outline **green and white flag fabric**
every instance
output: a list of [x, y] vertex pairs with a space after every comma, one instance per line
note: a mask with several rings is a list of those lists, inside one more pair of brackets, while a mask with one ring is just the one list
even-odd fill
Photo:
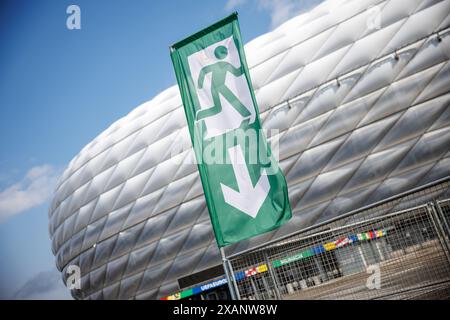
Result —
[[171, 46], [171, 54], [182, 99], [194, 150], [212, 224], [218, 245], [222, 247], [277, 228], [290, 219], [291, 213], [286, 182], [261, 129], [258, 109], [249, 75], [236, 12], [228, 17], [201, 31]]

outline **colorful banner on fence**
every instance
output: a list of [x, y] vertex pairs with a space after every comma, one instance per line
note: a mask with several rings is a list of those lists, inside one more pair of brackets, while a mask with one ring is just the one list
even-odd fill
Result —
[[345, 246], [353, 243], [359, 241], [369, 240], [382, 237], [386, 235], [386, 229], [380, 229], [380, 230], [364, 232], [342, 238], [335, 241], [326, 243], [306, 250], [292, 255], [285, 258], [273, 261], [272, 264], [274, 268], [277, 268], [290, 263], [328, 251], [334, 250]]

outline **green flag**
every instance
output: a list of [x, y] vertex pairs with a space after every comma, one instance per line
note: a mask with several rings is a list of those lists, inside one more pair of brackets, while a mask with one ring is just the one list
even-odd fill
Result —
[[177, 43], [171, 47], [171, 54], [182, 99], [194, 150], [212, 224], [218, 245], [222, 247], [274, 229], [280, 226], [291, 218], [291, 210], [289, 202], [286, 181], [262, 132], [257, 105], [250, 79], [236, 13]]

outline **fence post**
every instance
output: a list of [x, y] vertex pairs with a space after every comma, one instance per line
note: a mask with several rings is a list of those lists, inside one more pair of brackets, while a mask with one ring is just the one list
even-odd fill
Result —
[[448, 224], [444, 214], [442, 211], [442, 209], [438, 201], [436, 200], [434, 200], [434, 204], [438, 214], [439, 214], [440, 217], [442, 222], [443, 222], [445, 226], [444, 230], [448, 240], [450, 240], [450, 228]]
[[229, 272], [231, 273], [231, 277], [232, 285], [234, 289], [236, 298], [236, 300], [241, 300], [240, 294], [236, 279], [235, 277], [233, 268], [230, 260], [228, 259], [226, 259], [226, 263], [228, 264]]
[[227, 281], [228, 286], [232, 301], [233, 300], [238, 300], [235, 290], [234, 281], [234, 275], [231, 270], [231, 274], [230, 275], [230, 270], [228, 264], [228, 260], [226, 257], [223, 247], [221, 247], [220, 250], [224, 270]]
[[276, 275], [271, 262], [270, 261], [267, 253], [264, 249], [264, 255], [267, 266], [268, 266], [269, 274], [272, 279], [272, 281], [274, 285], [274, 289], [277, 300], [281, 300], [283, 299], [279, 290], [278, 286], [279, 286]]
[[443, 231], [442, 226], [440, 223], [439, 218], [437, 215], [437, 213], [433, 203], [427, 203], [427, 208], [434, 227], [435, 227], [436, 233], [443, 250], [448, 261], [450, 264], [450, 251], [447, 243], [445, 239], [445, 235]]

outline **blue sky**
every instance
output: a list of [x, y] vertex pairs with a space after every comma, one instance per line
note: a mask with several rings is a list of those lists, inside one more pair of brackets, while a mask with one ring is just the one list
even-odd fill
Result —
[[[56, 179], [71, 159], [88, 143], [112, 123], [155, 95], [175, 83], [175, 79], [168, 49], [171, 44], [224, 17], [234, 11], [238, 11], [243, 39], [247, 42], [275, 27], [297, 13], [310, 8], [321, 0], [275, 0], [167, 1], [45, 0], [34, 1], [20, 0], [2, 0], [0, 4], [0, 264], [0, 299], [19, 298], [70, 298], [56, 270], [48, 233], [47, 208]], [[81, 7], [81, 30], [68, 30], [66, 26], [66, 9], [71, 3]]]

